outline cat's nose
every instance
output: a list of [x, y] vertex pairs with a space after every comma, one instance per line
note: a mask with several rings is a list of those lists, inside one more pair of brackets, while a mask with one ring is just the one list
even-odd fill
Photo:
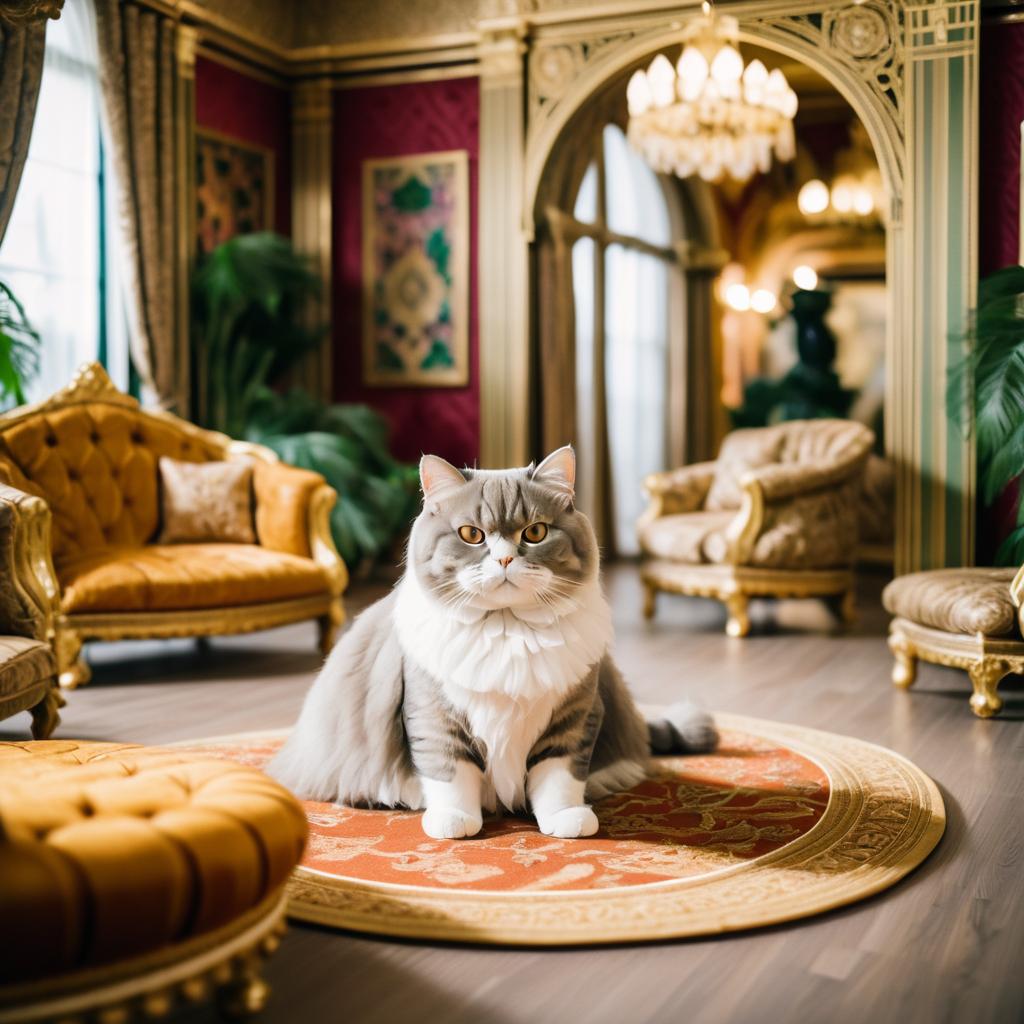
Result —
[[497, 561], [503, 568], [507, 568], [509, 564], [514, 560], [514, 556], [508, 556], [506, 557], [498, 558]]

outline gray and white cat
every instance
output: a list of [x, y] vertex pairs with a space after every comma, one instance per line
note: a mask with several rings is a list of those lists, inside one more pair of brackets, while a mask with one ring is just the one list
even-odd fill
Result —
[[574, 507], [575, 455], [567, 446], [548, 456], [539, 466], [501, 471], [459, 470], [436, 456], [424, 456], [419, 467], [425, 504], [412, 529], [405, 573], [393, 592], [363, 612], [333, 650], [308, 695], [297, 724], [268, 771], [302, 798], [351, 804], [424, 809], [422, 829], [433, 838], [471, 837], [482, 828], [482, 809], [531, 810], [542, 832], [565, 839], [592, 835], [599, 827], [588, 801], [636, 784], [648, 774], [649, 754], [710, 750], [718, 740], [711, 717], [688, 704], [674, 705], [665, 720], [648, 724], [643, 720], [609, 652], [613, 634], [610, 612], [600, 587], [598, 546], [589, 520]]

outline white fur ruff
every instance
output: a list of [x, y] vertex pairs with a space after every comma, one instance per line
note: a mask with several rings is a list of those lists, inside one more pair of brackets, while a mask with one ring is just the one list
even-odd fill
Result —
[[448, 608], [426, 594], [412, 572], [406, 574], [399, 588], [395, 614], [397, 633], [404, 655], [441, 682], [448, 701], [467, 716], [473, 736], [487, 744], [487, 767], [484, 805], [493, 810], [496, 796], [509, 810], [523, 807], [527, 756], [561, 702], [605, 654], [612, 632], [610, 611], [596, 579], [581, 586], [571, 599], [562, 599], [551, 608], [547, 605], [489, 610], [472, 607]]

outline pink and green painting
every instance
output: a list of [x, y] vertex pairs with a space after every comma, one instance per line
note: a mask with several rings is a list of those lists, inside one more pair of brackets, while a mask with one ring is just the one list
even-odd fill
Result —
[[363, 164], [363, 372], [365, 384], [379, 386], [463, 386], [468, 379], [468, 162], [465, 150], [368, 161]]

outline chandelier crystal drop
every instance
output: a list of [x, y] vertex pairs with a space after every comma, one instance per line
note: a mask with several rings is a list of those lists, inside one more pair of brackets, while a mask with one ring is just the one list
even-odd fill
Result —
[[683, 178], [696, 174], [708, 181], [718, 181], [724, 174], [745, 182], [755, 171], [768, 171], [773, 151], [778, 160], [789, 161], [795, 156], [793, 121], [798, 105], [797, 97], [779, 69], [769, 71], [759, 59], [745, 65], [738, 48], [738, 21], [731, 16], [717, 16], [706, 1], [701, 14], [684, 28], [682, 53], [675, 67], [664, 54], [657, 55], [646, 70], [635, 71], [626, 90], [629, 115], [628, 139], [657, 173], [673, 173]]

